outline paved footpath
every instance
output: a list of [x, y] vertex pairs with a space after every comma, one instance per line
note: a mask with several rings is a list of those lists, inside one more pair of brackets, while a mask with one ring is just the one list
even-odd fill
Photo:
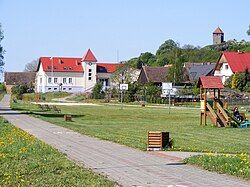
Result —
[[0, 111], [1, 115], [14, 125], [28, 132], [46, 143], [51, 145], [60, 151], [66, 154], [68, 158], [83, 164], [87, 167], [92, 169], [96, 172], [102, 173], [107, 176], [112, 180], [116, 181], [121, 186], [167, 186], [171, 187], [200, 186], [218, 187], [241, 186], [250, 186], [250, 182], [244, 181], [233, 177], [202, 170], [192, 166], [181, 164], [177, 157], [164, 155], [160, 156], [156, 153], [149, 153], [134, 149], [121, 145], [106, 141], [104, 141], [79, 134], [68, 129], [54, 125], [36, 118], [10, 110], [9, 105], [10, 96], [6, 94], [0, 104]]

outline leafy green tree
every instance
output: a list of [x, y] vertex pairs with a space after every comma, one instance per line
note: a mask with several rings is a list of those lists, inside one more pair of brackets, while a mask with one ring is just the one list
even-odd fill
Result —
[[4, 50], [2, 46], [1, 47], [1, 42], [3, 39], [4, 38], [1, 24], [0, 22], [0, 68], [2, 72], [2, 68], [4, 65], [4, 60], [3, 62], [4, 57], [5, 56], [3, 56], [5, 51]]
[[247, 85], [248, 81], [248, 71], [247, 69], [242, 73], [238, 73], [238, 72], [234, 74], [232, 78], [232, 82], [231, 84], [233, 89], [236, 89], [240, 91], [243, 91], [245, 86]]
[[104, 93], [102, 89], [103, 86], [101, 82], [97, 82], [94, 87], [93, 90], [92, 94], [94, 99], [100, 99], [104, 98]]

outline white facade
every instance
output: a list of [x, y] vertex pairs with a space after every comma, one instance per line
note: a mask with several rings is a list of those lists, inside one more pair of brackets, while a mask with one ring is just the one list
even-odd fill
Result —
[[218, 63], [214, 73], [214, 76], [218, 76], [221, 77], [223, 84], [224, 84], [227, 79], [232, 75], [233, 75], [233, 72], [230, 67], [226, 60], [225, 56], [223, 55], [222, 55]]

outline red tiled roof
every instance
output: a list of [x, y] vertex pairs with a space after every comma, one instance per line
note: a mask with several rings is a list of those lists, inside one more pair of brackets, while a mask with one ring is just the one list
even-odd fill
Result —
[[111, 73], [115, 72], [118, 68], [123, 66], [123, 64], [119, 64], [105, 63], [97, 63], [97, 73]]
[[242, 72], [246, 69], [248, 69], [250, 72], [250, 52], [223, 52], [222, 55], [224, 55], [231, 69], [234, 73], [237, 72]]
[[224, 34], [224, 32], [219, 28], [221, 27], [217, 27], [213, 33], [216, 34]]
[[82, 61], [85, 62], [97, 62], [97, 60], [94, 55], [90, 49], [88, 49], [88, 50], [84, 56], [83, 55]]
[[81, 58], [75, 58], [57, 57], [52, 57], [54, 58], [46, 57], [42, 57], [39, 59], [39, 63], [38, 68], [40, 67], [40, 64], [42, 64], [43, 70], [46, 72], [51, 72], [53, 66], [53, 72], [83, 72], [83, 68], [81, 62]]
[[209, 88], [214, 89], [212, 88], [217, 88], [219, 89], [224, 88], [221, 78], [216, 76], [201, 76], [198, 81], [198, 87]]

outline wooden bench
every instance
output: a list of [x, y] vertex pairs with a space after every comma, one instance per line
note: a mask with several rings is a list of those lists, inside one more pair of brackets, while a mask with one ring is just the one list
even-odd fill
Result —
[[57, 108], [54, 104], [52, 107], [53, 111], [58, 112], [56, 113], [61, 113], [61, 109]]
[[148, 131], [148, 145], [147, 150], [161, 150], [166, 147], [168, 146], [169, 142], [169, 132], [153, 131]]

